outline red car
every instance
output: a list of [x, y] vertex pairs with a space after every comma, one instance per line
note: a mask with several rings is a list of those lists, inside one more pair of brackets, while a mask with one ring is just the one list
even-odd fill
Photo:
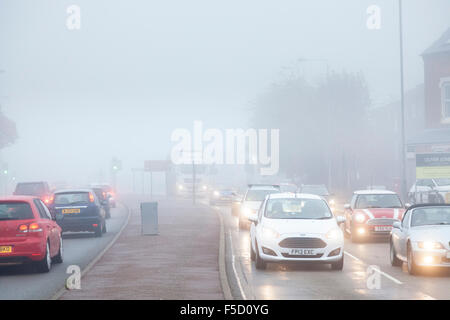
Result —
[[5, 198], [0, 198], [0, 265], [4, 265], [29, 263], [33, 263], [39, 272], [48, 272], [51, 268], [52, 262], [57, 263], [63, 263], [63, 243], [61, 234], [62, 230], [54, 220], [51, 215], [48, 209], [40, 198], [28, 196], [13, 196]]
[[346, 233], [350, 235], [353, 242], [359, 242], [360, 240], [377, 237], [384, 237], [388, 238], [392, 229], [393, 222], [402, 220], [405, 208], [399, 197], [395, 192], [384, 190], [363, 190], [354, 192], [351, 203], [344, 206], [346, 219], [344, 228]]

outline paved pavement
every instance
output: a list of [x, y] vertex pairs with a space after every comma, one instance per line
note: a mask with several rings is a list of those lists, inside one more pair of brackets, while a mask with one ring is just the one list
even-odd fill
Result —
[[107, 233], [100, 238], [96, 238], [90, 233], [68, 233], [63, 235], [64, 251], [64, 264], [53, 264], [52, 269], [49, 273], [43, 274], [34, 272], [29, 266], [18, 266], [0, 267], [0, 300], [19, 299], [49, 299], [60, 289], [64, 286], [66, 280], [69, 275], [66, 272], [68, 265], [77, 265], [82, 269], [86, 267], [112, 240], [120, 230], [126, 220], [127, 214], [127, 209], [119, 203], [118, 207], [112, 210], [112, 218], [107, 220]]
[[139, 204], [138, 198], [127, 202], [132, 214], [128, 225], [116, 242], [87, 274], [81, 279], [81, 290], [66, 291], [61, 298], [65, 300], [76, 299], [224, 299], [220, 283], [218, 260], [220, 225], [217, 214], [212, 210], [204, 206], [193, 207], [190, 201], [158, 201], [159, 211], [159, 236], [145, 236], [141, 235]]
[[[354, 244], [347, 238], [345, 245], [345, 258], [344, 269], [340, 271], [331, 270], [330, 265], [301, 265], [269, 264], [267, 270], [257, 270], [250, 259], [249, 242], [249, 232], [245, 230], [239, 230], [237, 218], [232, 216], [229, 207], [217, 207], [223, 217], [225, 228], [225, 238], [227, 242], [227, 271], [233, 296], [246, 299], [278, 299], [282, 300], [299, 299], [450, 299], [450, 272], [443, 270], [417, 276], [412, 276], [407, 273], [406, 266], [401, 267], [391, 267], [389, 259], [389, 243], [385, 241], [370, 242]], [[372, 286], [369, 277], [374, 274], [379, 275], [380, 287]], [[368, 271], [369, 266], [378, 266], [380, 271], [375, 273]]]

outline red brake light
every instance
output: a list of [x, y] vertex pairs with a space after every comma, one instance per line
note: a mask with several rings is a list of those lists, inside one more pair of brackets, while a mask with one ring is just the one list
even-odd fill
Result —
[[89, 198], [90, 202], [94, 202], [94, 197], [92, 193], [89, 193]]
[[19, 226], [18, 229], [19, 232], [24, 232], [22, 233], [28, 232], [28, 225], [23, 224]]
[[42, 231], [41, 226], [40, 228], [39, 224], [35, 223], [31, 223], [28, 227], [29, 232], [38, 232]]

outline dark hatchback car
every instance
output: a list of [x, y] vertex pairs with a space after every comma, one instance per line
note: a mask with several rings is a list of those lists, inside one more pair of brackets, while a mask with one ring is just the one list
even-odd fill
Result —
[[104, 207], [101, 201], [92, 189], [72, 189], [70, 190], [59, 190], [54, 193], [49, 207], [52, 213], [56, 217], [56, 221], [61, 228], [63, 232], [71, 231], [72, 232], [80, 232], [85, 231], [90, 232], [94, 232], [96, 237], [101, 237], [103, 233], [106, 233], [106, 224], [105, 219], [106, 215]]
[[40, 181], [36, 182], [21, 182], [17, 183], [15, 190], [12, 195], [33, 196], [35, 196], [40, 198], [44, 203], [48, 205], [51, 197], [51, 192], [48, 183], [44, 181]]
[[108, 196], [107, 192], [101, 187], [92, 187], [92, 189], [95, 193], [103, 207], [105, 211], [105, 215], [106, 219], [109, 219], [111, 216], [111, 207]]

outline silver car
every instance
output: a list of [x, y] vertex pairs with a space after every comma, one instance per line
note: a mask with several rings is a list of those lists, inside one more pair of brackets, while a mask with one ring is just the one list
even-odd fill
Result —
[[409, 274], [416, 274], [421, 268], [430, 267], [450, 267], [450, 205], [440, 204], [424, 204], [412, 206], [408, 209], [404, 215], [402, 221], [394, 223], [390, 238], [390, 258], [392, 266], [401, 266], [403, 262], [407, 263]]

